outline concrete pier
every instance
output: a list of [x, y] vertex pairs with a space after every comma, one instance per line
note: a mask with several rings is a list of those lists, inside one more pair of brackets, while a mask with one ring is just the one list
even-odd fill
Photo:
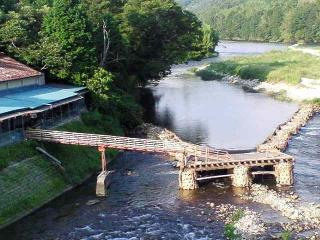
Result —
[[103, 171], [98, 175], [97, 179], [96, 188], [96, 196], [101, 197], [106, 197], [108, 194], [108, 189], [110, 185], [110, 176], [111, 172], [107, 171]]

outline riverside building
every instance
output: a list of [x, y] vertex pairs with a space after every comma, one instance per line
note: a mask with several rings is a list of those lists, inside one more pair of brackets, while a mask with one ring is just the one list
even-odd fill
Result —
[[84, 96], [86, 92], [86, 88], [57, 84], [46, 84], [45, 78], [44, 74], [33, 69], [1, 53], [0, 54], [0, 146], [6, 145], [12, 143], [23, 140], [24, 130], [30, 127], [34, 127], [49, 128], [74, 117], [79, 116], [81, 112], [85, 110]]

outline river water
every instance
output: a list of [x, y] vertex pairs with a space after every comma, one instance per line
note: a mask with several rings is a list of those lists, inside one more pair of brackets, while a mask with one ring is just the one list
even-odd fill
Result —
[[[166, 157], [150, 154], [124, 153], [111, 165], [115, 172], [113, 176], [109, 197], [101, 200], [95, 205], [87, 205], [87, 201], [95, 199], [95, 179], [56, 200], [43, 209], [19, 222], [0, 234], [0, 239], [122, 239], [223, 239], [223, 224], [215, 218], [214, 212], [208, 208], [207, 202], [228, 203], [249, 207], [261, 212], [267, 222], [287, 221], [269, 208], [269, 207], [244, 201], [234, 196], [234, 190], [226, 183], [223, 188], [219, 185], [208, 184], [195, 191], [178, 191], [178, 171], [172, 167], [172, 163]], [[272, 131], [275, 126], [284, 121], [297, 109], [296, 105], [276, 101], [257, 93], [247, 93], [237, 87], [217, 82], [204, 82], [186, 73], [190, 68], [231, 56], [251, 54], [256, 54], [274, 49], [286, 49], [285, 45], [241, 42], [224, 42], [220, 47], [221, 57], [173, 67], [172, 74], [164, 79], [156, 86], [150, 87], [144, 99], [149, 119], [176, 132], [184, 139], [221, 148], [251, 148], [262, 141]], [[297, 162], [295, 171], [296, 183], [293, 189], [305, 200], [311, 202], [319, 202], [320, 194], [319, 162], [320, 152], [320, 116], [315, 116], [301, 132], [291, 140], [288, 153], [296, 157]]]

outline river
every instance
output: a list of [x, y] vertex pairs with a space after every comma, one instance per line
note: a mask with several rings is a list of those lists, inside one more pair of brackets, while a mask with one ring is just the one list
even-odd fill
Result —
[[[245, 201], [234, 196], [233, 188], [227, 185], [208, 184], [195, 191], [178, 191], [178, 172], [169, 160], [162, 156], [151, 154], [124, 153], [111, 165], [115, 172], [113, 176], [109, 196], [94, 205], [87, 205], [88, 201], [95, 199], [95, 179], [92, 179], [82, 186], [66, 194], [39, 211], [15, 224], [0, 234], [0, 239], [87, 239], [188, 239], [223, 239], [223, 223], [215, 219], [215, 213], [209, 209], [207, 202], [224, 203], [246, 206], [262, 213], [266, 221], [288, 221], [266, 206]], [[263, 43], [233, 42], [223, 42], [217, 50], [221, 52], [219, 57], [172, 67], [172, 74], [165, 78], [157, 86], [150, 86], [143, 99], [147, 110], [148, 119], [173, 130], [185, 140], [221, 148], [238, 149], [252, 148], [263, 140], [280, 123], [285, 121], [297, 109], [297, 105], [277, 101], [258, 93], [247, 93], [240, 88], [222, 83], [202, 81], [187, 72], [192, 68], [232, 56], [257, 54], [275, 49], [285, 49], [286, 45]], [[288, 153], [294, 155], [297, 161], [295, 172], [296, 183], [293, 189], [306, 201], [320, 202], [320, 180], [319, 176], [320, 164], [318, 160], [320, 156], [320, 116], [315, 116], [301, 132], [291, 140]]]

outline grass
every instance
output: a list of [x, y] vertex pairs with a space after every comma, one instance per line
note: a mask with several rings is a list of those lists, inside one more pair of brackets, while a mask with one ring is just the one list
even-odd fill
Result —
[[204, 70], [208, 72], [215, 72], [233, 75], [237, 75], [244, 79], [258, 79], [262, 81], [275, 82], [273, 83], [282, 82], [292, 84], [296, 84], [300, 83], [302, 77], [317, 79], [320, 79], [320, 59], [314, 56], [294, 51], [274, 51], [266, 53], [257, 56], [241, 57], [232, 58], [225, 61], [213, 63]]
[[310, 101], [305, 101], [305, 103], [310, 104], [312, 104], [320, 106], [320, 98], [315, 98], [317, 99], [314, 99]]
[[33, 157], [36, 153], [35, 147], [36, 143], [32, 141], [27, 141], [12, 145], [7, 146], [3, 147], [0, 147], [0, 171], [5, 168], [11, 163], [20, 161], [24, 159]]
[[288, 240], [292, 239], [292, 235], [290, 231], [286, 231], [282, 232], [280, 236], [281, 240]]
[[232, 240], [236, 240], [241, 239], [241, 237], [236, 231], [235, 225], [239, 220], [245, 216], [245, 211], [242, 209], [238, 209], [232, 214], [231, 218], [231, 222], [225, 225], [224, 230], [224, 234], [227, 239]]
[[[97, 149], [89, 147], [65, 145], [45, 143], [38, 143], [31, 141], [26, 141], [21, 143], [0, 148], [0, 225], [7, 223], [41, 205], [65, 190], [68, 186], [77, 184], [83, 181], [87, 176], [100, 170], [100, 155]], [[70, 122], [56, 129], [60, 130], [90, 133], [104, 134], [123, 135], [122, 129], [118, 121], [111, 117], [100, 114], [96, 112], [90, 112], [82, 115], [81, 120]], [[46, 159], [35, 150], [35, 147], [39, 145], [43, 147], [50, 153], [61, 161], [65, 171], [64, 175]], [[109, 150], [106, 158], [111, 159], [117, 155], [117, 151]]]
[[0, 187], [1, 191], [0, 202], [0, 225], [4, 224], [25, 214], [35, 208], [41, 205], [53, 197], [54, 197], [60, 193], [67, 187], [67, 183], [62, 175], [47, 161], [40, 156], [33, 157], [34, 158], [22, 161], [3, 170], [0, 175]]

